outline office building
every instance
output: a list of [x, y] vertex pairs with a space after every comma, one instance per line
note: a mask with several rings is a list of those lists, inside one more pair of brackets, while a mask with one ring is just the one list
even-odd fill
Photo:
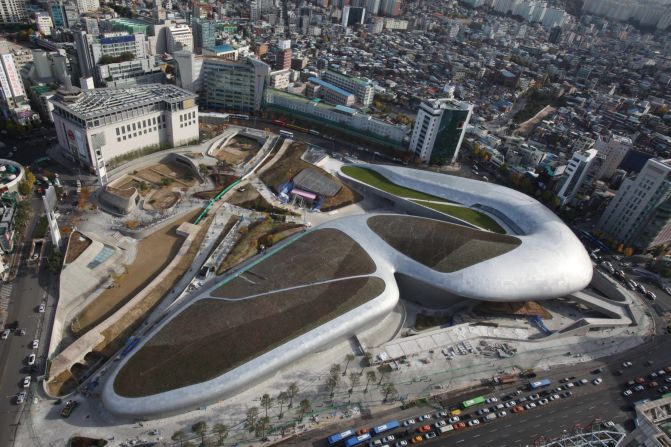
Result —
[[356, 98], [356, 102], [365, 107], [369, 105], [373, 102], [374, 92], [374, 87], [372, 82], [351, 76], [332, 70], [325, 70], [321, 76], [323, 80], [340, 88], [354, 94]]
[[315, 77], [309, 77], [306, 92], [307, 96], [311, 98], [318, 98], [332, 104], [339, 105], [350, 106], [354, 104], [356, 100], [354, 94], [323, 80]]
[[646, 399], [634, 405], [636, 421], [636, 427], [627, 437], [622, 444], [628, 446], [651, 447], [663, 447], [671, 445], [671, 432], [669, 429], [669, 422], [671, 419], [671, 395], [665, 394], [659, 398], [651, 400]]
[[35, 18], [37, 29], [43, 36], [51, 36], [51, 30], [53, 27], [53, 23], [51, 18], [48, 14], [44, 13], [36, 13]]
[[380, 6], [380, 0], [366, 0], [365, 7], [366, 10], [369, 14], [376, 15], [378, 14]]
[[166, 36], [167, 40], [167, 52], [172, 53], [176, 51], [184, 50], [193, 51], [193, 36], [191, 28], [186, 25], [175, 24], [168, 27]]
[[203, 57], [197, 56], [191, 52], [185, 51], [179, 51], [174, 53], [173, 53], [175, 73], [175, 77], [178, 85], [182, 88], [191, 92], [197, 93], [201, 91], [202, 81], [202, 73]]
[[68, 87], [60, 89], [52, 99], [54, 124], [63, 156], [97, 173], [101, 182], [105, 185], [107, 175], [105, 165], [106, 161], [139, 149], [162, 146], [173, 147], [197, 141], [199, 137], [196, 95], [173, 85], [150, 84], [129, 88], [99, 89], [83, 92], [76, 88]]
[[616, 196], [611, 200], [598, 223], [597, 228], [608, 238], [629, 247], [645, 250], [665, 243], [671, 240], [671, 160], [649, 159], [636, 177], [625, 179], [620, 187]]
[[79, 12], [76, 5], [71, 3], [65, 3], [61, 1], [55, 1], [49, 4], [49, 10], [52, 18], [53, 26], [57, 28], [64, 28], [68, 29], [70, 28], [79, 22]]
[[380, 0], [380, 8], [379, 13], [386, 16], [391, 17], [395, 17], [401, 14], [401, 0]]
[[145, 58], [96, 66], [97, 74], [96, 78], [101, 86], [108, 87], [124, 87], [143, 84], [164, 83], [167, 81], [165, 73], [155, 61], [154, 57], [147, 57]]
[[449, 98], [427, 100], [421, 104], [413, 130], [409, 148], [423, 163], [455, 163], [464, 137], [466, 126], [471, 116], [473, 108], [471, 104]]
[[94, 61], [99, 64], [118, 62], [116, 59], [124, 58], [143, 59], [147, 56], [145, 37], [144, 33], [139, 33], [128, 35], [119, 35], [119, 33], [114, 33], [110, 35], [106, 34], [98, 40], [94, 40], [91, 44], [91, 51]]
[[341, 23], [343, 27], [348, 27], [356, 25], [362, 25], [364, 22], [365, 12], [365, 8], [362, 7], [346, 6], [343, 9], [342, 14]]
[[597, 149], [589, 149], [584, 151], [578, 151], [574, 152], [565, 170], [564, 175], [559, 187], [558, 196], [562, 205], [577, 197], [578, 195], [587, 193], [597, 178], [597, 174], [605, 157], [602, 154], [599, 158]]
[[213, 21], [197, 18], [192, 19], [193, 39], [193, 44], [195, 48], [195, 52], [198, 54], [202, 54], [203, 50], [212, 48], [216, 46], [216, 23]]
[[85, 31], [73, 31], [74, 43], [74, 48], [76, 52], [76, 60], [78, 67], [78, 71], [79, 77], [92, 77], [95, 71], [95, 67], [99, 60], [94, 58], [92, 51], [93, 36], [88, 35]]
[[83, 30], [89, 35], [96, 36], [100, 34], [99, 24], [97, 19], [89, 17], [81, 17], [80, 22]]
[[618, 135], [613, 135], [608, 137], [600, 136], [593, 147], [605, 156], [605, 160], [600, 169], [597, 176], [597, 179], [609, 180], [615, 173], [620, 164], [628, 153], [632, 146], [632, 142], [630, 138]]
[[554, 26], [550, 31], [549, 35], [548, 40], [550, 43], [557, 44], [559, 43], [561, 38], [562, 28], [558, 26]]
[[23, 23], [28, 17], [25, 0], [0, 0], [0, 23]]
[[22, 103], [25, 102], [26, 94], [20, 74], [14, 62], [12, 54], [8, 53], [0, 54], [0, 93], [2, 101], [2, 107], [5, 117], [9, 118], [9, 111], [17, 107]]
[[202, 87], [200, 99], [202, 105], [209, 109], [239, 111], [247, 112], [260, 110], [262, 103], [264, 90], [269, 83], [270, 67], [262, 61], [250, 57], [239, 61], [233, 61], [225, 60], [214, 57], [204, 57], [202, 69]]
[[96, 11], [100, 8], [100, 4], [99, 0], [77, 0], [77, 7], [80, 13], [82, 13], [82, 14], [87, 12]]

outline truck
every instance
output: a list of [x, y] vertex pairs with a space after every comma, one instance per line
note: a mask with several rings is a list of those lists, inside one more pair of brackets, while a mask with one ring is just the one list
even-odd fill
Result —
[[447, 433], [453, 431], [454, 429], [453, 425], [449, 424], [448, 425], [441, 427], [437, 430], [442, 434]]
[[514, 375], [499, 375], [501, 376], [496, 376], [492, 378], [490, 383], [493, 385], [500, 385], [513, 383], [517, 381], [517, 377]]
[[549, 386], [552, 382], [548, 379], [540, 379], [542, 380], [531, 382], [529, 382], [528, 387], [530, 391], [536, 390], [545, 387]]

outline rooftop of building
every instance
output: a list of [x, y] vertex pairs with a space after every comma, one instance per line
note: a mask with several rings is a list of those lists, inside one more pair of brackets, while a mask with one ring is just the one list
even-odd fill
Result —
[[325, 71], [328, 72], [334, 73], [336, 74], [347, 77], [354, 81], [358, 84], [363, 85], [368, 85], [372, 83], [369, 81], [364, 80], [340, 71], [330, 68]]
[[75, 102], [64, 102], [57, 98], [52, 99], [60, 107], [84, 119], [114, 112], [163, 101], [175, 103], [190, 99], [195, 99], [197, 95], [170, 84], [148, 84], [125, 88], [106, 88], [96, 89], [84, 92]]
[[221, 44], [213, 47], [209, 49], [217, 53], [224, 53], [228, 52], [235, 51], [235, 48], [230, 45], [226, 44]]
[[353, 96], [353, 93], [347, 91], [328, 82], [318, 78], [314, 77], [309, 77], [308, 80], [310, 82], [321, 86], [328, 89], [332, 90], [341, 95], [346, 96]]

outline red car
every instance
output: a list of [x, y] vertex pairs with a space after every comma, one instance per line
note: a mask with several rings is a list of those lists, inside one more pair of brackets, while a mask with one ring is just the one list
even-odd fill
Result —
[[431, 426], [429, 425], [424, 425], [419, 428], [419, 432], [423, 432], [421, 433], [427, 432], [431, 430]]
[[453, 425], [454, 429], [457, 430], [462, 429], [466, 427], [466, 424], [463, 422], [458, 422], [454, 424]]

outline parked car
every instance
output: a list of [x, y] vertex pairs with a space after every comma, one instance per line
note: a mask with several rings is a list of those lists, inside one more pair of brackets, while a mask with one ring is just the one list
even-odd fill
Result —
[[30, 354], [27, 359], [27, 364], [29, 365], [33, 365], [35, 364], [36, 356], [34, 353], [32, 354]]
[[479, 425], [480, 423], [479, 419], [475, 418], [473, 419], [471, 419], [468, 423], [469, 426], [471, 427]]
[[24, 389], [24, 391], [22, 391], [16, 395], [16, 404], [19, 405], [23, 403], [24, 402], [27, 395], [27, 393]]
[[602, 383], [603, 379], [599, 377], [599, 378], [594, 379], [592, 382], [594, 385], [598, 385]]
[[11, 330], [7, 329], [3, 330], [0, 336], [0, 339], [4, 340], [7, 339], [11, 332]]
[[628, 389], [627, 389], [622, 393], [624, 397], [628, 397], [632, 395], [633, 394], [632, 390]]
[[31, 380], [32, 379], [31, 376], [25, 376], [23, 380], [23, 386], [24, 388], [28, 388], [30, 386]]
[[44, 313], [45, 311], [45, 304], [43, 303], [41, 303], [38, 308], [38, 312], [40, 313]]
[[644, 386], [639, 384], [640, 385], [636, 385], [633, 389], [634, 391], [639, 392], [644, 390], [645, 388]]

